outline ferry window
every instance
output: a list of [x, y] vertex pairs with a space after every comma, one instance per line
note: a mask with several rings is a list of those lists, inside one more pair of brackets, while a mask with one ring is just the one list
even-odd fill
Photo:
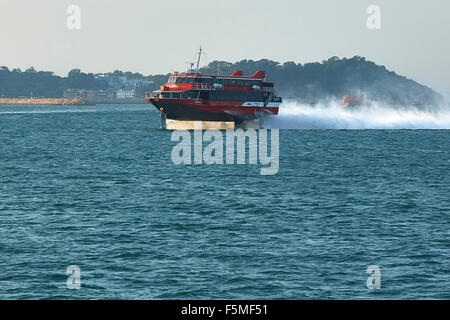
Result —
[[189, 92], [185, 92], [186, 98], [189, 99], [196, 99], [198, 95], [198, 92], [192, 91], [187, 91]]
[[231, 85], [236, 85], [236, 80], [231, 80]]
[[209, 79], [203, 78], [197, 78], [193, 81], [196, 83], [201, 83], [199, 84], [203, 83], [207, 83], [207, 80]]

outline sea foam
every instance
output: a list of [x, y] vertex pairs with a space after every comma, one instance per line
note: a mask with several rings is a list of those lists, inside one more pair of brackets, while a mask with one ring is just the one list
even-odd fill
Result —
[[423, 109], [410, 107], [392, 107], [374, 103], [369, 105], [349, 108], [343, 107], [340, 103], [335, 101], [331, 102], [318, 104], [314, 106], [303, 104], [293, 101], [286, 101], [281, 105], [279, 115], [275, 117], [270, 117], [264, 121], [267, 128], [290, 129], [450, 129], [450, 107], [437, 107], [431, 111]]

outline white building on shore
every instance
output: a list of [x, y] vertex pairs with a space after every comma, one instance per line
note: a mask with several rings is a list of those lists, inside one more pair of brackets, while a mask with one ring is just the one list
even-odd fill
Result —
[[135, 90], [133, 89], [118, 89], [116, 93], [116, 99], [121, 99], [134, 98], [135, 96]]

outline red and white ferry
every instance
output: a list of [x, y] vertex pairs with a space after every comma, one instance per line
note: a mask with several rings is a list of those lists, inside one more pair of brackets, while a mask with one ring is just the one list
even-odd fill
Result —
[[166, 119], [200, 121], [232, 121], [236, 123], [257, 119], [265, 115], [277, 115], [283, 99], [275, 94], [274, 84], [266, 81], [265, 71], [258, 71], [252, 76], [243, 76], [243, 71], [236, 71], [231, 75], [210, 75], [202, 74], [198, 71], [201, 53], [200, 49], [197, 65], [197, 69], [189, 69], [184, 73], [177, 73], [171, 74], [167, 83], [158, 90], [147, 94], [146, 101], [154, 105]]

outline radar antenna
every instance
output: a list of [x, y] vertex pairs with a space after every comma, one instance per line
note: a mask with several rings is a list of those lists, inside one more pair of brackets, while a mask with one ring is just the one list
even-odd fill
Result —
[[189, 65], [189, 70], [192, 70], [195, 63], [190, 61], [186, 61], [188, 62], [184, 62]]

